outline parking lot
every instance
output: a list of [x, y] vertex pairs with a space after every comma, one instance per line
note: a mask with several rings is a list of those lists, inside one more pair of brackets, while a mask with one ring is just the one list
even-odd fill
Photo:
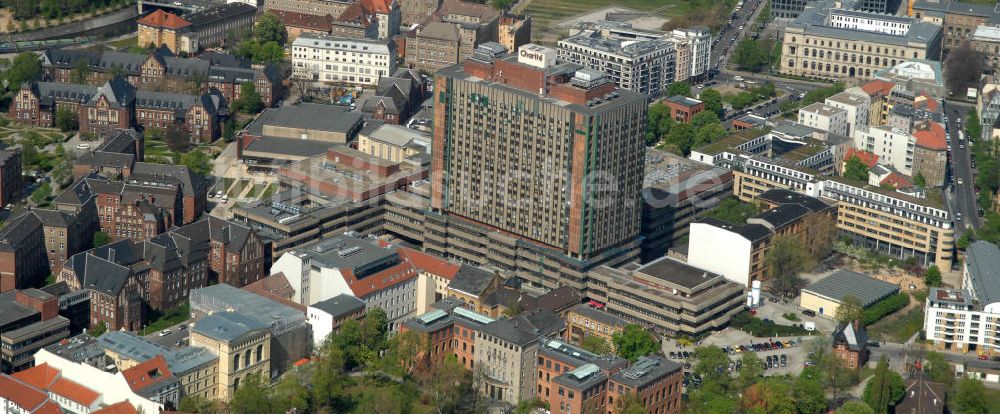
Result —
[[[745, 352], [755, 352], [757, 357], [766, 364], [769, 357], [777, 361], [777, 365], [764, 370], [764, 375], [768, 376], [789, 374], [796, 375], [801, 371], [809, 353], [811, 341], [819, 336], [784, 337], [776, 338], [759, 338], [753, 337], [747, 333], [733, 328], [726, 328], [707, 337], [698, 344], [687, 346], [682, 346], [672, 339], [666, 339], [663, 343], [663, 352], [668, 358], [684, 366], [686, 372], [690, 372], [698, 360], [693, 354], [697, 346], [714, 345], [728, 351], [732, 364], [730, 369], [737, 370], [737, 362]], [[781, 364], [782, 354], [785, 359], [785, 365]], [[782, 343], [783, 347], [777, 345], [778, 340]], [[758, 350], [752, 350], [755, 345]]]

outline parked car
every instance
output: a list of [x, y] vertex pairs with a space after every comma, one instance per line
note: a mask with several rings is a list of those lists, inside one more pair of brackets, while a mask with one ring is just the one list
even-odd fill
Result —
[[161, 331], [160, 331], [158, 335], [161, 337], [169, 335], [172, 332], [168, 329], [166, 329]]
[[811, 317], [815, 317], [816, 315], [815, 311], [814, 311], [807, 309], [801, 312], [803, 315]]

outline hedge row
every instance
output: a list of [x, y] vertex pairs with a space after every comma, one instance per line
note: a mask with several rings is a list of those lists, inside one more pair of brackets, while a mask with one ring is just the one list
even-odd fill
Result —
[[888, 297], [876, 303], [870, 307], [864, 310], [863, 315], [864, 323], [866, 326], [871, 324], [890, 314], [899, 310], [907, 306], [911, 297], [905, 293], [898, 293], [898, 294]]

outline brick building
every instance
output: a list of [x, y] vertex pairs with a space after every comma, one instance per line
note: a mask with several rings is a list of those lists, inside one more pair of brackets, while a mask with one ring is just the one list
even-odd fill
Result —
[[834, 354], [844, 361], [845, 366], [852, 369], [861, 369], [867, 363], [868, 357], [867, 343], [868, 339], [866, 331], [860, 321], [855, 320], [845, 324], [840, 324], [834, 332], [832, 345]]
[[41, 284], [42, 280], [49, 274], [49, 264], [47, 258], [42, 221], [34, 214], [27, 213], [8, 220], [6, 224], [0, 232], [0, 293], [16, 289], [20, 289]]
[[114, 181], [95, 178], [87, 178], [88, 186], [94, 194], [99, 229], [116, 240], [129, 239], [138, 242], [161, 233], [174, 224], [178, 217], [179, 191], [173, 186], [131, 185], [121, 181]]
[[196, 53], [200, 50], [237, 41], [251, 32], [255, 21], [256, 7], [243, 3], [236, 2], [217, 6], [180, 17], [172, 13], [159, 9], [137, 20], [138, 26], [138, 45], [143, 46], [165, 47], [174, 53]]
[[21, 194], [23, 186], [22, 177], [22, 163], [20, 147], [9, 147], [4, 145], [0, 145], [0, 204], [5, 206], [15, 201]]
[[706, 109], [703, 102], [696, 99], [685, 97], [686, 96], [675, 95], [662, 101], [669, 107], [671, 118], [678, 122], [690, 122], [693, 117], [698, 113]]
[[170, 233], [183, 236], [192, 242], [196, 241], [199, 245], [199, 249], [207, 249], [211, 281], [218, 283], [223, 283], [238, 287], [243, 287], [258, 281], [267, 275], [270, 263], [270, 256], [266, 247], [259, 236], [247, 226], [208, 215], [199, 220], [171, 231]]
[[206, 286], [209, 281], [209, 262], [210, 250], [203, 240], [191, 239], [188, 234], [172, 231], [148, 239], [142, 243], [142, 255], [148, 266], [147, 302], [150, 308], [158, 310], [172, 309], [186, 303], [191, 290]]
[[73, 290], [85, 289], [89, 291], [91, 300], [90, 325], [92, 329], [104, 323], [108, 330], [117, 330], [122, 329], [136, 331], [142, 328], [143, 320], [143, 299], [147, 292], [144, 287], [149, 274], [149, 268], [142, 256], [141, 252], [131, 240], [121, 240], [110, 244], [71, 256], [57, 276], [57, 282], [64, 282]]
[[106, 177], [129, 177], [135, 164], [144, 160], [143, 154], [144, 140], [143, 135], [132, 129], [123, 129], [121, 130], [111, 130], [107, 132], [104, 142], [94, 150], [86, 152], [73, 160], [73, 179], [78, 180], [91, 174], [96, 174]]
[[240, 86], [247, 81], [254, 83], [266, 106], [271, 106], [283, 97], [282, 74], [276, 66], [270, 65], [254, 69], [250, 63], [231, 55], [212, 53], [202, 53], [196, 58], [183, 58], [174, 56], [168, 50], [160, 48], [145, 55], [119, 52], [95, 52], [83, 50], [49, 49], [42, 54], [42, 65], [46, 78], [57, 83], [72, 83], [81, 61], [88, 66], [85, 84], [93, 86], [103, 85], [116, 74], [124, 76], [129, 83], [139, 90], [152, 90], [179, 93], [205, 92], [212, 88], [220, 90], [228, 103], [240, 99]]
[[302, 34], [331, 34], [333, 17], [328, 14], [324, 15], [310, 14], [284, 10], [273, 10], [269, 12], [276, 16], [285, 26], [288, 36], [287, 43], [291, 43]]
[[10, 116], [30, 125], [50, 127], [54, 125], [56, 111], [60, 108], [75, 112], [79, 117], [79, 125], [82, 132], [97, 133], [140, 126], [147, 128], [165, 128], [170, 125], [178, 125], [186, 132], [196, 137], [198, 141], [210, 142], [220, 135], [219, 110], [227, 104], [217, 91], [193, 95], [137, 90], [123, 77], [114, 77], [101, 86], [97, 87], [64, 83], [42, 82], [32, 82], [24, 84], [14, 98], [15, 102], [11, 105]]

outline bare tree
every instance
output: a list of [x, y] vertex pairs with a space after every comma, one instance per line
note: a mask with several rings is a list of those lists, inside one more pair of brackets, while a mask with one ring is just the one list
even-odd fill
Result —
[[949, 53], [945, 63], [945, 71], [946, 83], [950, 91], [956, 95], [963, 96], [969, 87], [976, 87], [983, 72], [984, 66], [982, 54], [972, 48], [968, 40], [963, 40], [959, 47], [952, 49]]

